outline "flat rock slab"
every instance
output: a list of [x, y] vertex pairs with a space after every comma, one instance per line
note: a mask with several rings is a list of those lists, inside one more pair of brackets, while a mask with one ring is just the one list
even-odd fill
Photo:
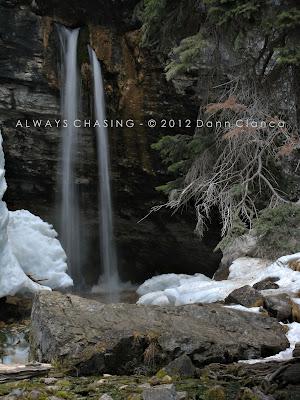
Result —
[[31, 332], [31, 355], [40, 362], [50, 362], [54, 360], [68, 366], [77, 374], [87, 374], [110, 373], [114, 374], [151, 373], [184, 354], [188, 355], [197, 368], [215, 362], [228, 363], [242, 359], [265, 357], [286, 349], [289, 345], [281, 325], [274, 319], [257, 314], [225, 308], [221, 305], [190, 305], [178, 307], [172, 306], [147, 306], [131, 304], [102, 304], [98, 302], [72, 295], [64, 295], [57, 292], [47, 292], [36, 295], [33, 306]]
[[47, 375], [52, 368], [51, 364], [35, 364], [29, 365], [31, 364], [25, 365], [18, 364], [6, 365], [0, 363], [0, 383], [11, 381], [21, 380], [39, 376]]

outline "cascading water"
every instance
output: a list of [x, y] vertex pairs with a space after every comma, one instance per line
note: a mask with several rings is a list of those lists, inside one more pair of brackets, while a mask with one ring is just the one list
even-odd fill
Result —
[[101, 66], [93, 49], [89, 47], [90, 62], [91, 62], [93, 74], [94, 98], [94, 107], [95, 119], [100, 123], [96, 125], [97, 141], [98, 161], [100, 194], [99, 199], [99, 209], [101, 218], [99, 236], [100, 234], [100, 246], [103, 275], [100, 276], [99, 285], [104, 291], [108, 293], [112, 300], [116, 300], [120, 291], [120, 281], [118, 271], [116, 252], [113, 231], [113, 219], [111, 194], [110, 173], [110, 160], [108, 138], [107, 129], [103, 126], [103, 122], [106, 118], [105, 113], [105, 104], [103, 83]]
[[62, 91], [61, 102], [62, 118], [68, 121], [68, 126], [62, 128], [61, 179], [61, 239], [68, 258], [68, 264], [70, 272], [76, 286], [81, 286], [82, 282], [80, 269], [81, 265], [81, 254], [79, 200], [78, 192], [75, 183], [75, 175], [74, 171], [78, 140], [78, 128], [74, 128], [74, 122], [78, 117], [80, 105], [79, 101], [80, 97], [79, 92], [79, 75], [77, 63], [77, 45], [79, 33], [79, 29], [70, 30], [63, 26], [57, 26], [61, 44], [62, 60]]

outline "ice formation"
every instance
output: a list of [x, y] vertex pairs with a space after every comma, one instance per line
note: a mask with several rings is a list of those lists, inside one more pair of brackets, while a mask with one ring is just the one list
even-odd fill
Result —
[[0, 133], [0, 298], [9, 295], [13, 295], [20, 292], [36, 292], [42, 290], [67, 287], [72, 285], [72, 280], [67, 274], [66, 256], [59, 242], [56, 238], [57, 234], [51, 225], [43, 221], [38, 217], [33, 215], [29, 212], [24, 210], [9, 212], [5, 203], [2, 199], [7, 187], [4, 168], [5, 162], [2, 146], [2, 137]]
[[198, 303], [210, 303], [223, 300], [234, 290], [243, 286], [248, 285], [252, 286], [256, 283], [271, 277], [277, 278], [278, 289], [266, 290], [262, 292], [266, 295], [284, 293], [294, 294], [300, 291], [300, 272], [292, 270], [288, 265], [293, 261], [300, 261], [300, 253], [282, 257], [273, 263], [260, 259], [247, 257], [239, 258], [232, 263], [228, 280], [216, 281], [200, 274], [191, 276], [185, 275], [167, 274], [154, 277], [148, 280], [138, 288], [137, 293], [141, 296], [137, 303], [142, 304], [147, 304], [164, 305], [168, 304], [179, 305]]

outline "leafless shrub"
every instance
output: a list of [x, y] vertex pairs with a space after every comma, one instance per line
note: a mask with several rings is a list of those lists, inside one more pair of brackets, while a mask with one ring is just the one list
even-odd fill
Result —
[[[288, 202], [288, 198], [281, 190], [275, 174], [280, 162], [280, 158], [290, 153], [299, 144], [299, 140], [295, 138], [295, 129], [286, 122], [284, 124], [278, 116], [273, 115], [270, 98], [260, 96], [252, 85], [243, 86], [238, 82], [226, 93], [227, 99], [221, 99], [218, 103], [210, 104], [204, 108], [204, 112], [208, 119], [214, 119], [222, 123], [210, 132], [213, 137], [213, 144], [197, 157], [185, 178], [183, 187], [171, 193], [168, 203], [155, 207], [151, 211], [156, 211], [163, 207], [167, 207], [176, 211], [182, 206], [191, 202], [195, 204], [197, 219], [196, 232], [202, 236], [213, 209], [218, 209], [222, 220], [222, 236], [226, 235], [233, 228], [235, 221], [241, 220], [251, 229], [253, 219], [257, 217], [262, 198], [266, 207], [274, 207], [280, 203]], [[231, 123], [226, 125], [226, 121]]]

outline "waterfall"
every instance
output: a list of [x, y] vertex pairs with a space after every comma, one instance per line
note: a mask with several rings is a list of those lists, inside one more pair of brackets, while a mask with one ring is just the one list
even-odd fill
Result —
[[94, 98], [94, 109], [95, 119], [100, 122], [96, 125], [98, 161], [99, 179], [99, 187], [100, 191], [99, 202], [99, 208], [101, 221], [99, 227], [100, 247], [102, 266], [102, 274], [99, 281], [99, 286], [112, 297], [116, 298], [120, 290], [120, 281], [118, 271], [116, 252], [113, 231], [113, 219], [111, 194], [110, 173], [110, 159], [107, 129], [103, 126], [103, 122], [106, 118], [105, 113], [105, 104], [103, 83], [101, 66], [93, 49], [89, 47], [90, 62], [91, 62], [93, 74]]
[[57, 26], [61, 44], [62, 62], [62, 77], [61, 110], [63, 120], [68, 120], [67, 127], [62, 127], [61, 159], [61, 237], [62, 243], [67, 255], [70, 272], [76, 286], [82, 285], [82, 279], [80, 270], [81, 262], [80, 218], [79, 213], [79, 198], [77, 189], [75, 183], [75, 159], [77, 150], [78, 138], [78, 128], [74, 128], [74, 122], [78, 117], [80, 105], [79, 82], [79, 75], [77, 63], [77, 45], [79, 33], [79, 29], [70, 30], [63, 26]]

